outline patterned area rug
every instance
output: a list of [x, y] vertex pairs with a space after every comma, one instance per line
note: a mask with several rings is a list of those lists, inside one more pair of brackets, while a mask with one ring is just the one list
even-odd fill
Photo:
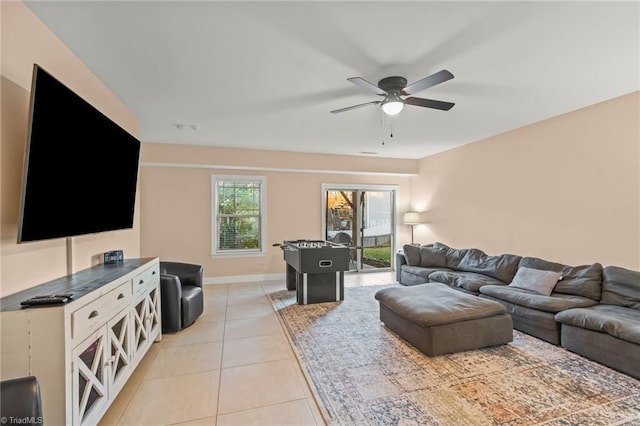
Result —
[[373, 298], [376, 291], [387, 286], [345, 288], [345, 301], [297, 306], [294, 291], [282, 291], [271, 294], [272, 302], [279, 315], [327, 422], [331, 425], [594, 425], [640, 425], [640, 381], [515, 330], [513, 342], [507, 345], [429, 358], [390, 331], [378, 319], [378, 302]]

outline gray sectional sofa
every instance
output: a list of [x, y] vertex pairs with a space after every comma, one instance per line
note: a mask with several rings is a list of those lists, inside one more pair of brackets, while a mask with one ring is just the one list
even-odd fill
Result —
[[568, 349], [633, 376], [640, 377], [640, 272], [613, 266], [603, 268], [602, 295], [598, 304], [585, 308], [576, 308], [560, 311], [554, 318], [561, 324], [561, 344]]
[[613, 266], [603, 267], [598, 262], [591, 265], [570, 266], [531, 257], [522, 257], [510, 254], [490, 256], [478, 249], [456, 249], [439, 242], [430, 245], [418, 246], [407, 245], [396, 255], [396, 271], [398, 283], [405, 285], [415, 285], [436, 282], [446, 284], [457, 290], [502, 303], [512, 318], [514, 328], [567, 349], [640, 379], [640, 272]]

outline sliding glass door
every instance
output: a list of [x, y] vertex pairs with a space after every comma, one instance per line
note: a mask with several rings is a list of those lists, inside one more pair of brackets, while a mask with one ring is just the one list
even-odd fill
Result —
[[324, 210], [323, 225], [324, 236], [326, 240], [348, 245], [351, 249], [350, 271], [360, 271], [390, 269], [392, 265], [394, 248], [395, 224], [395, 199], [396, 189], [392, 187], [380, 186], [361, 186], [323, 185], [323, 206]]

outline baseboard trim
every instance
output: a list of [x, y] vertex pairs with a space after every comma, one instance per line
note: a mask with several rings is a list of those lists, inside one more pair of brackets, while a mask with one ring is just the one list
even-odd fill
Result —
[[238, 283], [259, 282], [264, 281], [285, 280], [287, 276], [283, 273], [278, 273], [276, 274], [267, 274], [245, 275], [228, 276], [220, 277], [209, 277], [203, 279], [203, 285], [222, 285], [227, 284]]

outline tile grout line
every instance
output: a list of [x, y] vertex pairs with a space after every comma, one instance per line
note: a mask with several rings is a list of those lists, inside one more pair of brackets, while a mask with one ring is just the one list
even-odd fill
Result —
[[218, 422], [218, 417], [220, 410], [221, 383], [222, 379], [222, 367], [224, 356], [225, 339], [227, 324], [227, 319], [226, 317], [227, 313], [229, 294], [228, 295], [229, 288], [227, 284], [225, 307], [224, 323], [222, 337], [222, 343], [220, 355], [219, 368], [218, 386], [217, 391], [216, 412], [214, 418], [215, 426]]

